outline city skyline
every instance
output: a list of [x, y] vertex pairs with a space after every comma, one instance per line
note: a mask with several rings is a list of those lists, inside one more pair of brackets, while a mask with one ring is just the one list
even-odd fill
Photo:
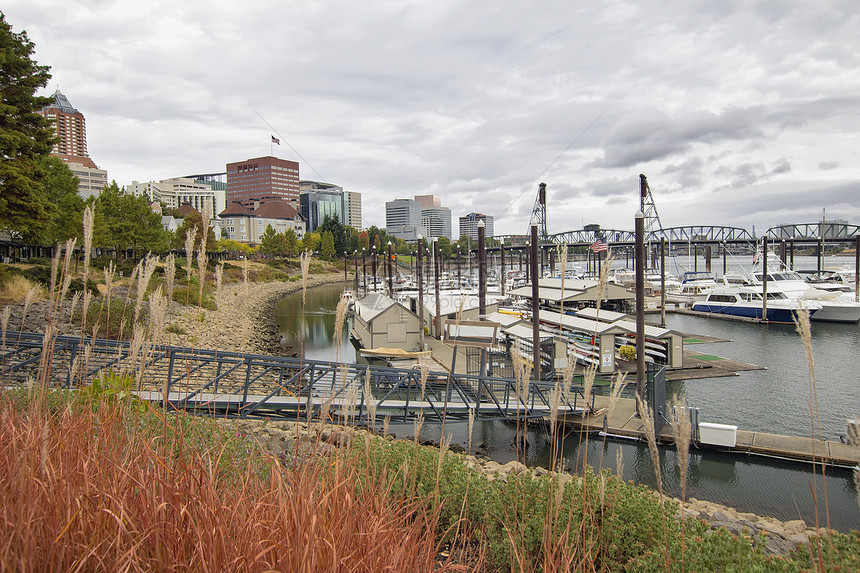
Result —
[[50, 66], [53, 77], [42, 96], [60, 89], [87, 118], [88, 151], [118, 184], [221, 171], [228, 162], [270, 154], [300, 163], [302, 178], [333, 182], [363, 196], [363, 226], [384, 227], [384, 202], [399, 196], [438, 195], [456, 217], [476, 210], [494, 216], [498, 235], [526, 232], [539, 181], [548, 183], [548, 232], [562, 232], [594, 223], [610, 228], [633, 228], [640, 172], [647, 175], [664, 225], [710, 224], [762, 229], [781, 223], [817, 222], [826, 208], [827, 217], [860, 224], [860, 106], [855, 9], [851, 2], [807, 3], [615, 2], [611, 4], [536, 6], [507, 2], [486, 6], [444, 2], [362, 7], [352, 5], [235, 7], [188, 2], [182, 5], [105, 0], [96, 7], [49, 0], [9, 0], [3, 10], [14, 31], [26, 30], [36, 47], [36, 62]]

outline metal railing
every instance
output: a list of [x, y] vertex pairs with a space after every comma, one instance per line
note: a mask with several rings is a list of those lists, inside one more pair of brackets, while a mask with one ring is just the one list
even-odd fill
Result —
[[583, 386], [574, 384], [565, 393], [552, 382], [537, 381], [521, 384], [510, 378], [498, 378], [430, 371], [423, 380], [420, 370], [331, 362], [163, 345], [143, 345], [134, 347], [128, 342], [61, 336], [46, 340], [41, 333], [6, 332], [0, 348], [0, 378], [6, 387], [41, 382], [55, 388], [77, 388], [88, 384], [97, 377], [133, 380], [132, 390], [140, 399], [161, 403], [167, 407], [223, 416], [316, 417], [323, 415], [357, 423], [367, 423], [371, 411], [379, 421], [387, 417], [400, 421], [414, 420], [420, 413], [426, 421], [467, 418], [471, 414], [477, 420], [538, 418], [550, 415], [554, 408], [558, 414], [581, 414], [593, 410], [594, 400], [586, 405]]

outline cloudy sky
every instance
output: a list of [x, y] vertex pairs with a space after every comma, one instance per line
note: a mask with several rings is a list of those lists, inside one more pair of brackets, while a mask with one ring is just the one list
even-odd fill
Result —
[[282, 139], [274, 154], [300, 162], [301, 178], [328, 181], [362, 193], [365, 224], [384, 226], [384, 202], [420, 194], [438, 194], [456, 217], [475, 210], [496, 216], [496, 233], [526, 233], [539, 182], [548, 183], [548, 231], [561, 232], [594, 222], [609, 228], [631, 229], [638, 204], [638, 174], [646, 173], [664, 226], [727, 224], [761, 231], [774, 224], [816, 222], [823, 216], [860, 224], [860, 7], [855, 0], [549, 1], [410, 1], [62, 0], [5, 0], [2, 9], [15, 31], [26, 30], [36, 45], [36, 60], [53, 68], [46, 95], [59, 88], [87, 118], [89, 154], [118, 184], [225, 170], [225, 163], [269, 154], [272, 133]]

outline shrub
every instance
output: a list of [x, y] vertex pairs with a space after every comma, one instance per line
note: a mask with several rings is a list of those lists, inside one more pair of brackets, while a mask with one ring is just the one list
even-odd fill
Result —
[[[76, 292], [80, 292], [84, 291], [83, 279], [79, 278], [74, 278], [70, 281], [69, 288], [69, 296]], [[95, 296], [99, 295], [99, 290], [96, 282], [91, 279], [87, 280], [86, 290]]]
[[624, 345], [619, 348], [619, 354], [621, 358], [627, 361], [632, 361], [636, 360], [636, 350], [635, 346], [629, 345]]

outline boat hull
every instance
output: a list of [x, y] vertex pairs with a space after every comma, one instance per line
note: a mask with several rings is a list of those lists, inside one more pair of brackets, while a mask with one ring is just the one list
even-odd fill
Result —
[[[692, 307], [693, 311], [734, 316], [753, 319], [762, 319], [763, 311], [762, 307], [734, 305], [725, 305], [703, 302], [697, 302]], [[794, 322], [795, 314], [795, 310], [788, 308], [774, 308], [768, 307], [766, 320], [770, 322], [781, 322], [790, 323]], [[815, 316], [816, 312], [810, 316]]]

